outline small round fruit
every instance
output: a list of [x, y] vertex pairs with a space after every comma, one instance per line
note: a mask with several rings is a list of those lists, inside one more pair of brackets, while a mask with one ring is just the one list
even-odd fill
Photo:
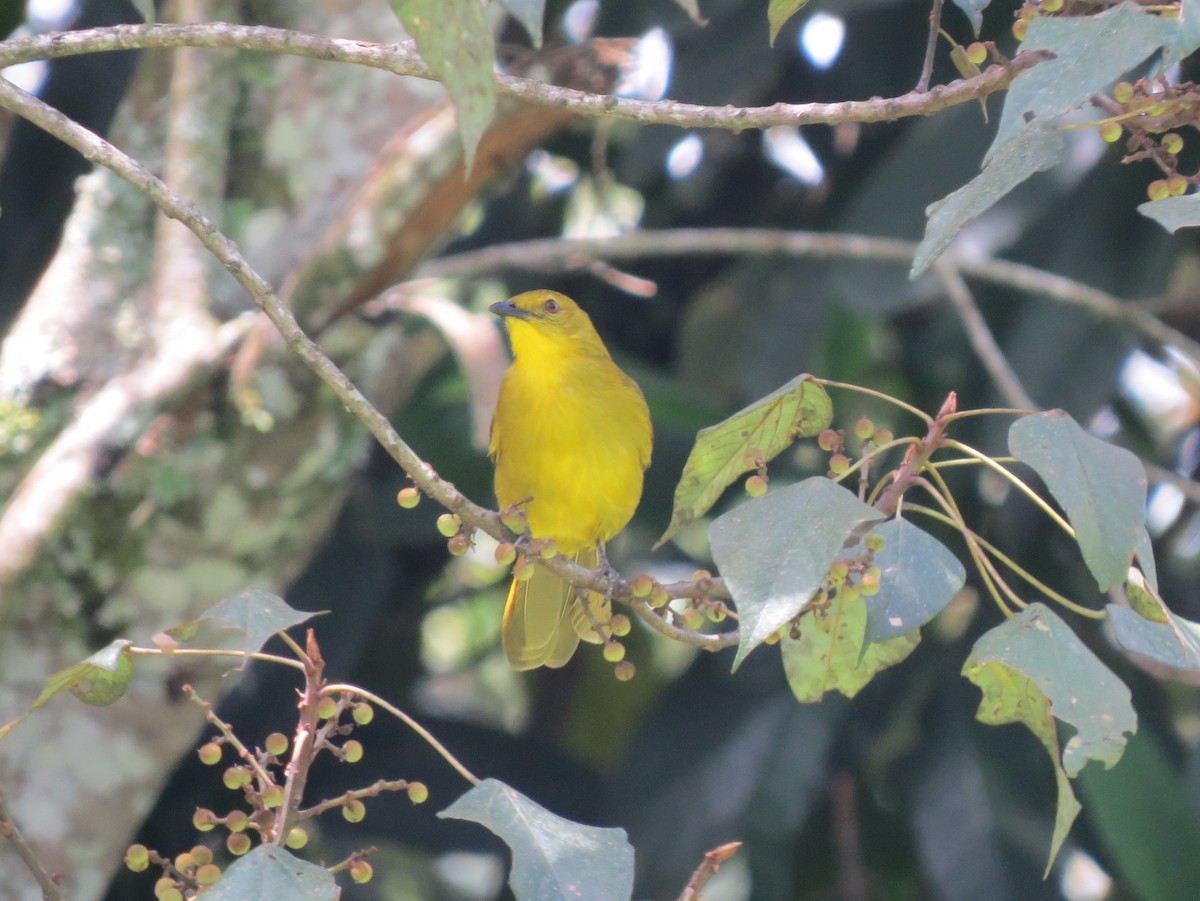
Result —
[[643, 598], [650, 596], [656, 584], [653, 578], [645, 574], [641, 574], [634, 578], [630, 584], [630, 592], [634, 597]]
[[1050, 13], [1058, 12], [1063, 8], [1063, 0], [1042, 0], [1041, 7], [1043, 11]]
[[1170, 189], [1165, 179], [1157, 179], [1148, 183], [1147, 190], [1147, 196], [1151, 201], [1155, 201], [1165, 199], [1170, 196]]
[[520, 535], [526, 532], [528, 528], [527, 516], [522, 509], [510, 507], [500, 513], [501, 522], [511, 531], [515, 534]]
[[331, 697], [322, 697], [318, 705], [318, 717], [326, 720], [331, 719], [337, 715], [338, 710], [336, 701]]
[[636, 674], [636, 667], [630, 660], [623, 660], [614, 667], [614, 675], [618, 681], [627, 682], [633, 679]]
[[425, 802], [429, 796], [429, 792], [427, 786], [421, 782], [412, 782], [407, 785], [406, 791], [411, 802], [415, 804], [420, 804]]
[[197, 752], [199, 758], [203, 764], [211, 766], [220, 762], [222, 755], [222, 745], [216, 742], [208, 742], [200, 747]]
[[178, 888], [173, 878], [169, 876], [163, 876], [157, 880], [154, 889], [154, 896], [159, 901], [163, 901], [164, 897], [171, 897], [168, 893], [172, 891], [178, 892]]
[[289, 744], [287, 736], [282, 733], [275, 732], [268, 735], [264, 743], [264, 747], [268, 754], [278, 757], [286, 754]]
[[365, 860], [354, 860], [350, 865], [348, 869], [351, 877], [355, 883], [364, 884], [370, 881], [373, 875], [373, 869], [370, 863]]
[[986, 46], [979, 42], [973, 42], [966, 47], [966, 52], [968, 60], [976, 66], [981, 66], [986, 62], [988, 55], [988, 51]]
[[881, 551], [886, 545], [886, 540], [883, 536], [876, 532], [872, 532], [866, 536], [864, 543], [867, 549], [874, 553]]
[[1114, 143], [1120, 140], [1123, 134], [1123, 129], [1120, 123], [1110, 121], [1103, 124], [1100, 128], [1099, 132], [1102, 139], [1108, 143]]
[[511, 565], [516, 560], [517, 554], [516, 549], [514, 544], [510, 542], [502, 542], [497, 545], [494, 553], [494, 557], [497, 563], [503, 566]]
[[172, 886], [164, 888], [161, 892], [156, 890], [156, 897], [157, 901], [184, 901], [183, 894], [177, 886]]
[[619, 663], [625, 656], [626, 650], [623, 644], [614, 640], [606, 643], [603, 649], [603, 655], [605, 660], [610, 663]]
[[1183, 137], [1174, 131], [1163, 136], [1161, 140], [1161, 145], [1169, 154], [1176, 155], [1182, 151], [1184, 144]]
[[862, 417], [856, 423], [854, 429], [855, 437], [861, 440], [866, 440], [872, 437], [875, 431], [874, 423], [867, 417]]
[[839, 475], [846, 472], [850, 466], [850, 460], [846, 455], [839, 453], [831, 455], [829, 466], [832, 473]]
[[1128, 82], [1122, 81], [1114, 85], [1112, 97], [1117, 103], [1126, 104], [1132, 100], [1134, 95], [1134, 86]]
[[197, 808], [193, 816], [193, 827], [201, 832], [211, 831], [216, 826], [216, 819], [215, 814], [211, 810], [204, 808]]
[[722, 623], [726, 618], [727, 614], [725, 608], [715, 605], [706, 607], [705, 614], [708, 620], [714, 623]]
[[409, 486], [400, 490], [397, 495], [397, 502], [400, 507], [407, 509], [411, 509], [415, 507], [419, 504], [421, 497], [421, 493], [417, 488]]
[[456, 536], [462, 528], [462, 521], [456, 514], [450, 513], [444, 513], [439, 515], [436, 521], [436, 527], [440, 534], [447, 538]]
[[857, 584], [851, 583], [846, 583], [839, 591], [839, 598], [844, 602], [852, 603], [860, 599], [862, 593], [860, 588]]
[[527, 581], [532, 578], [534, 571], [534, 564], [527, 558], [522, 557], [516, 561], [513, 570], [513, 576], [516, 581]]
[[693, 607], [689, 607], [683, 614], [683, 627], [688, 630], [693, 631], [699, 631], [704, 625], [705, 620], [703, 615], [700, 611]]
[[544, 539], [541, 544], [539, 555], [542, 559], [552, 559], [558, 555], [557, 544], [553, 539]]
[[342, 805], [342, 814], [345, 820], [351, 823], [357, 823], [364, 819], [366, 811], [364, 802], [359, 799], [353, 799]]
[[666, 587], [660, 584], [656, 584], [653, 589], [648, 599], [650, 606], [656, 609], [661, 609], [666, 606], [670, 601], [670, 597]]
[[1163, 116], [1167, 111], [1167, 104], [1161, 101], [1151, 104], [1145, 112], [1152, 117], [1156, 117]]
[[824, 451], [831, 452], [840, 447], [841, 443], [841, 435], [835, 430], [830, 428], [824, 430], [818, 435], [817, 442], [819, 447]]
[[229, 813], [225, 819], [225, 825], [232, 833], [243, 833], [249, 824], [249, 817], [243, 810], [234, 810]]
[[836, 560], [829, 568], [827, 575], [830, 584], [835, 586], [843, 583], [848, 575], [849, 567], [846, 561], [842, 560]]
[[859, 588], [863, 596], [873, 596], [878, 593], [880, 586], [880, 581], [879, 577], [868, 574], [864, 574], [859, 583]]
[[892, 430], [885, 427], [881, 427], [876, 430], [871, 439], [875, 445], [882, 446], [889, 443], [895, 439]]
[[300, 849], [306, 846], [308, 842], [308, 833], [303, 827], [295, 826], [290, 829], [285, 839], [286, 847], [296, 850]]
[[362, 702], [354, 705], [352, 709], [352, 717], [357, 725], [364, 726], [372, 722], [374, 717], [374, 712], [373, 707], [368, 703]]
[[471, 546], [471, 542], [469, 537], [465, 534], [460, 533], [455, 535], [448, 540], [447, 545], [450, 554], [457, 557], [466, 555]]
[[182, 873], [186, 873], [194, 870], [197, 865], [195, 859], [190, 852], [184, 852], [175, 857], [173, 863], [175, 869]]
[[1012, 27], [1013, 36], [1019, 41], [1023, 41], [1027, 35], [1028, 27], [1028, 21], [1024, 18], [1015, 20]]
[[1187, 178], [1177, 174], [1167, 178], [1167, 184], [1169, 192], [1171, 196], [1182, 196], [1187, 192], [1189, 185]]
[[139, 844], [133, 844], [127, 848], [124, 859], [127, 868], [134, 872], [143, 872], [149, 867], [149, 850], [145, 845]]
[[194, 877], [197, 883], [202, 886], [207, 886], [214, 885], [221, 879], [221, 868], [213, 863], [208, 863], [198, 868]]
[[345, 742], [342, 748], [344, 759], [347, 763], [357, 763], [363, 758], [363, 745], [359, 741], [351, 739]]
[[241, 856], [247, 853], [252, 847], [252, 841], [250, 837], [243, 832], [237, 832], [229, 835], [226, 841], [226, 847], [230, 854], [234, 856]]
[[613, 635], [619, 637], [624, 637], [630, 633], [632, 626], [629, 617], [623, 614], [613, 614], [609, 622], [609, 626]]
[[235, 765], [226, 769], [223, 774], [223, 782], [225, 786], [231, 790], [236, 790], [249, 783], [251, 779], [251, 775], [249, 771], [245, 766]]
[[261, 799], [264, 806], [269, 809], [277, 808], [281, 806], [284, 800], [284, 793], [282, 787], [275, 785], [271, 785], [266, 788], [262, 794]]
[[213, 853], [211, 849], [204, 845], [197, 845], [192, 848], [190, 852], [195, 860], [198, 866], [202, 866], [213, 862]]
[[766, 478], [758, 474], [750, 475], [745, 481], [744, 486], [745, 491], [750, 497], [755, 498], [763, 496], [767, 491], [768, 483]]

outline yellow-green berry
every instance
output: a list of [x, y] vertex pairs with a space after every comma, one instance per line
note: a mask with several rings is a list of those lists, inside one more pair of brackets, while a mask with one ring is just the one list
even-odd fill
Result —
[[841, 434], [836, 430], [830, 428], [822, 431], [818, 436], [817, 441], [818, 445], [823, 451], [830, 452], [837, 450], [841, 445]]
[[511, 531], [515, 534], [520, 535], [526, 532], [528, 528], [527, 516], [522, 509], [510, 507], [500, 513], [500, 518], [502, 523]]
[[265, 749], [269, 755], [278, 757], [286, 754], [289, 744], [288, 737], [282, 733], [276, 732], [268, 735], [264, 743]]
[[282, 805], [284, 798], [284, 793], [282, 788], [277, 785], [269, 785], [263, 792], [261, 798], [264, 807], [271, 809], [277, 808]]
[[1114, 143], [1120, 140], [1123, 134], [1123, 129], [1120, 123], [1110, 121], [1103, 124], [1100, 128], [1100, 135], [1103, 140], [1108, 143]]
[[1187, 178], [1177, 174], [1167, 178], [1168, 189], [1171, 196], [1181, 196], [1187, 192], [1189, 185]]
[[369, 882], [373, 875], [373, 869], [370, 863], [365, 860], [358, 859], [354, 861], [350, 864], [348, 869], [351, 877], [355, 883], [362, 884]]
[[342, 814], [345, 820], [351, 823], [358, 823], [364, 819], [366, 811], [364, 802], [360, 799], [355, 798], [345, 803], [342, 807]]
[[649, 575], [641, 574], [634, 578], [630, 584], [630, 592], [634, 597], [643, 598], [648, 597], [654, 589], [656, 583]]
[[164, 901], [164, 898], [172, 897], [168, 893], [172, 891], [178, 891], [177, 885], [172, 877], [168, 876], [163, 876], [158, 879], [155, 884], [154, 891], [155, 898], [159, 901]]
[[211, 849], [204, 845], [195, 845], [190, 852], [199, 867], [213, 862], [213, 853]]
[[614, 667], [614, 675], [618, 681], [627, 682], [633, 679], [636, 674], [636, 667], [630, 660], [623, 660]]
[[753, 498], [757, 498], [762, 496], [767, 492], [768, 486], [767, 480], [763, 475], [755, 474], [750, 476], [745, 480], [744, 489], [749, 496]]
[[1169, 154], [1176, 155], [1182, 151], [1184, 144], [1183, 137], [1174, 131], [1163, 136], [1161, 140], [1161, 145]]
[[871, 419], [867, 417], [861, 417], [855, 424], [854, 431], [855, 437], [861, 440], [866, 440], [872, 437], [875, 431], [875, 426]]
[[610, 663], [616, 663], [621, 661], [625, 657], [626, 650], [623, 644], [614, 640], [606, 643], [603, 649], [603, 655], [605, 660]]
[[149, 862], [149, 850], [145, 845], [139, 844], [133, 844], [127, 848], [124, 859], [127, 868], [134, 872], [141, 872], [147, 869]]
[[214, 765], [220, 762], [222, 755], [222, 745], [216, 742], [208, 742], [200, 747], [197, 752], [199, 758], [204, 765]]
[[613, 635], [619, 637], [624, 637], [630, 633], [632, 626], [629, 617], [623, 614], [613, 614], [609, 622], [609, 626]]
[[252, 847], [252, 841], [250, 837], [243, 832], [236, 832], [229, 835], [226, 840], [226, 847], [230, 854], [234, 856], [241, 856], [247, 853]]
[[552, 559], [558, 555], [557, 543], [552, 539], [545, 539], [540, 543], [539, 556], [544, 559]]
[[844, 473], [850, 468], [850, 460], [845, 454], [837, 453], [831, 456], [829, 465], [831, 472], [835, 475], [839, 475]]
[[170, 886], [167, 886], [160, 890], [156, 888], [155, 893], [156, 901], [184, 901], [183, 895], [180, 889], [172, 883]]
[[321, 698], [318, 704], [318, 718], [327, 720], [334, 718], [338, 712], [337, 702], [331, 697], [327, 696]]
[[705, 621], [703, 615], [695, 607], [690, 607], [683, 612], [682, 620], [684, 628], [691, 631], [699, 631], [703, 626]]
[[361, 742], [352, 739], [345, 742], [342, 748], [344, 759], [347, 763], [357, 763], [363, 758], [363, 749]]
[[415, 507], [419, 504], [421, 497], [420, 491], [417, 488], [409, 486], [400, 490], [397, 495], [397, 504], [403, 508], [410, 509]]
[[1029, 24], [1027, 19], [1022, 18], [1015, 21], [1012, 27], [1013, 36], [1019, 41], [1023, 41], [1027, 34]]
[[203, 808], [197, 808], [193, 817], [193, 827], [201, 832], [211, 831], [216, 826], [216, 819], [215, 815], [211, 810]]
[[306, 846], [308, 842], [308, 833], [303, 827], [295, 826], [290, 829], [285, 839], [286, 847], [296, 850], [300, 849]]
[[885, 427], [879, 427], [874, 433], [871, 440], [878, 446], [886, 445], [894, 439], [893, 431]]
[[1054, 13], [1060, 11], [1063, 6], [1063, 0], [1042, 0], [1041, 5], [1042, 10], [1049, 13]]
[[190, 852], [185, 852], [176, 856], [173, 862], [175, 869], [182, 873], [190, 873], [196, 868], [197, 864], [195, 859]]
[[223, 782], [225, 786], [231, 790], [236, 790], [247, 784], [251, 779], [251, 775], [249, 771], [246, 767], [239, 765], [235, 765], [226, 769], [223, 774]]
[[362, 702], [354, 705], [352, 709], [352, 717], [357, 725], [364, 726], [372, 722], [374, 717], [374, 712], [373, 707], [368, 703]]
[[879, 552], [885, 547], [886, 543], [884, 536], [876, 532], [872, 532], [866, 536], [864, 543], [867, 549], [873, 552]]
[[457, 535], [462, 527], [462, 521], [456, 514], [450, 513], [444, 513], [439, 515], [436, 521], [436, 526], [439, 533], [445, 537], [449, 538]]
[[242, 833], [249, 826], [249, 817], [243, 810], [233, 810], [225, 818], [225, 825], [232, 833]]
[[208, 886], [216, 884], [221, 879], [221, 868], [213, 863], [209, 863], [199, 867], [196, 872], [194, 877], [197, 883], [202, 886]]
[[523, 582], [531, 579], [534, 573], [534, 564], [527, 558], [523, 557], [517, 560], [513, 568], [513, 576], [515, 580]]
[[412, 782], [407, 785], [406, 791], [411, 802], [415, 804], [420, 804], [425, 802], [429, 796], [429, 791], [425, 784], [421, 782]]
[[649, 596], [648, 601], [651, 607], [658, 609], [665, 607], [670, 601], [670, 597], [666, 587], [660, 584], [655, 584]]
[[1114, 85], [1112, 97], [1117, 103], [1126, 104], [1132, 100], [1134, 95], [1134, 89], [1133, 85], [1126, 81], [1122, 81]]
[[502, 542], [497, 545], [494, 556], [497, 563], [504, 566], [511, 565], [515, 560], [517, 556], [515, 545], [510, 542]]
[[966, 47], [966, 52], [968, 60], [976, 66], [981, 66], [987, 60], [988, 54], [988, 50], [986, 46], [979, 42], [973, 42]]
[[459, 533], [450, 538], [447, 544], [449, 552], [454, 556], [463, 556], [467, 553], [471, 546], [470, 538], [465, 534]]
[[1147, 196], [1151, 201], [1155, 201], [1165, 199], [1170, 196], [1170, 189], [1166, 179], [1157, 179], [1150, 182], [1147, 188]]

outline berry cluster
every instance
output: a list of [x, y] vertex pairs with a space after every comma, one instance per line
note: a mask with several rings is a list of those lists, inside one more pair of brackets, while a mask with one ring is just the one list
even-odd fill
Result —
[[1184, 148], [1184, 139], [1176, 129], [1193, 123], [1200, 108], [1200, 87], [1193, 83], [1169, 84], [1163, 79], [1150, 80], [1142, 79], [1135, 83], [1121, 81], [1114, 86], [1111, 99], [1103, 98], [1099, 101], [1109, 116], [1099, 124], [1099, 133], [1106, 142], [1115, 143], [1125, 138], [1127, 150], [1122, 162], [1129, 163], [1145, 160], [1154, 163], [1164, 176], [1149, 183], [1146, 194], [1152, 201], [1185, 194], [1191, 185], [1200, 183], [1200, 173], [1184, 174], [1179, 171], [1179, 156]]
[[1069, 4], [1063, 0], [1041, 0], [1037, 3], [1032, 0], [1026, 0], [1022, 7], [1016, 11], [1012, 32], [1018, 41], [1024, 40], [1031, 22], [1042, 15], [1051, 15], [1063, 12], [1067, 14], [1099, 11], [1103, 6], [1091, 0], [1072, 0]]
[[[822, 450], [831, 453], [828, 474], [830, 478], [836, 478], [846, 473], [851, 468], [851, 460], [847, 453], [846, 435], [844, 430], [828, 428], [819, 434], [817, 440], [818, 445]], [[859, 454], [864, 457], [873, 451], [895, 440], [891, 430], [885, 427], [877, 427], [871, 419], [862, 416], [855, 424], [853, 433], [859, 444]]]
[[[346, 764], [361, 761], [364, 751], [361, 741], [346, 736], [374, 719], [374, 707], [340, 693], [335, 696], [322, 695], [316, 703], [316, 727], [309, 740], [294, 746], [287, 736], [278, 732], [268, 735], [260, 748], [250, 750], [235, 736], [229, 726], [209, 712], [209, 719], [220, 732], [197, 750], [200, 761], [207, 766], [219, 766], [225, 760], [227, 747], [235, 751], [235, 760], [222, 771], [222, 782], [229, 790], [241, 792], [246, 807], [235, 807], [223, 816], [205, 808], [198, 808], [193, 817], [193, 828], [204, 834], [221, 827], [226, 831], [225, 850], [233, 859], [249, 853], [256, 837], [263, 842], [279, 842], [296, 851], [308, 844], [308, 832], [300, 823], [336, 807], [349, 823], [361, 822], [367, 812], [363, 798], [376, 796], [385, 791], [405, 791], [412, 803], [423, 803], [429, 796], [424, 783], [401, 780], [378, 783], [285, 815], [287, 793], [294, 788], [288, 776], [298, 768], [305, 770], [320, 753], [328, 752]], [[141, 844], [129, 846], [124, 861], [132, 871], [141, 872], [153, 864], [164, 872], [154, 888], [158, 901], [179, 901], [195, 897], [220, 880], [223, 868], [215, 861], [213, 846], [201, 844], [171, 859]], [[355, 882], [367, 882], [372, 876], [372, 867], [358, 852], [330, 870], [346, 870]]]

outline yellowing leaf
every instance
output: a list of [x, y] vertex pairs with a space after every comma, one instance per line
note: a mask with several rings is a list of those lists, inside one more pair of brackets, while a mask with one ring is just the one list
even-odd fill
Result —
[[832, 417], [832, 404], [825, 390], [807, 375], [802, 375], [720, 423], [699, 432], [676, 489], [671, 522], [654, 547], [660, 547], [681, 528], [705, 514], [725, 489], [742, 474], [756, 468], [748, 452], [755, 448], [768, 461], [792, 443], [795, 438], [816, 435], [828, 426]]
[[827, 609], [810, 611], [800, 620], [800, 640], [785, 638], [780, 642], [783, 663], [789, 684], [797, 698], [803, 702], [818, 701], [827, 691], [836, 690], [851, 698], [869, 683], [876, 673], [905, 659], [920, 642], [919, 630], [864, 646], [868, 609], [861, 598], [846, 602], [839, 594], [833, 596]]
[[125, 640], [117, 640], [81, 662], [50, 676], [43, 691], [30, 707], [31, 711], [42, 706], [55, 696], [65, 690], [69, 690], [81, 700], [92, 706], [106, 706], [115, 702], [125, 693], [132, 678], [132, 664], [128, 650], [132, 643]]

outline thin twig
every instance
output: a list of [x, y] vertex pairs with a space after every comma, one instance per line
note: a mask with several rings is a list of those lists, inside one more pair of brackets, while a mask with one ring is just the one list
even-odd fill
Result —
[[[915, 242], [853, 234], [743, 228], [698, 228], [640, 231], [624, 235], [586, 240], [564, 239], [540, 239], [497, 245], [424, 262], [418, 271], [418, 276], [463, 277], [494, 274], [498, 269], [515, 268], [547, 272], [568, 271], [586, 267], [593, 259], [624, 260], [665, 256], [780, 255], [820, 258], [844, 258], [911, 264], [918, 246]], [[1200, 343], [1162, 322], [1136, 302], [1123, 301], [1103, 291], [1062, 276], [1022, 264], [990, 259], [970, 260], [947, 254], [942, 259], [968, 277], [1013, 288], [1084, 309], [1098, 318], [1129, 327], [1148, 338], [1172, 346], [1200, 366]]]
[[940, 30], [942, 12], [944, 0], [933, 0], [929, 18], [930, 22], [930, 28], [921, 73], [915, 89], [918, 92], [923, 92], [928, 90], [933, 68], [934, 58]]
[[722, 864], [733, 856], [742, 847], [742, 842], [734, 841], [719, 846], [709, 851], [705, 852], [704, 859], [694, 872], [679, 897], [678, 901], [700, 901], [702, 889], [717, 872]]
[[[760, 129], [781, 125], [833, 124], [845, 122], [885, 122], [913, 116], [926, 116], [1007, 88], [1017, 75], [1049, 57], [1042, 51], [1024, 51], [1006, 63], [993, 65], [978, 76], [895, 97], [830, 103], [776, 104], [765, 107], [705, 106], [665, 100], [645, 101], [586, 92], [510, 75], [497, 75], [498, 93], [535, 105], [565, 109], [580, 117], [620, 119], [645, 124], [664, 124], [683, 128]], [[0, 68], [22, 62], [107, 51], [191, 46], [259, 51], [362, 65], [426, 79], [435, 77], [416, 52], [414, 43], [386, 44], [331, 38], [263, 26], [244, 26], [218, 22], [193, 25], [141, 24], [41, 34], [0, 42]]]
[[44, 867], [18, 827], [8, 810], [4, 794], [0, 790], [0, 839], [9, 841], [25, 866], [30, 872], [40, 887], [44, 901], [62, 901], [62, 895], [53, 877]]
[[933, 269], [945, 287], [949, 298], [963, 324], [972, 347], [1007, 402], [1016, 408], [1037, 409], [1037, 405], [1029, 396], [995, 339], [959, 270], [942, 259], [933, 263]]

